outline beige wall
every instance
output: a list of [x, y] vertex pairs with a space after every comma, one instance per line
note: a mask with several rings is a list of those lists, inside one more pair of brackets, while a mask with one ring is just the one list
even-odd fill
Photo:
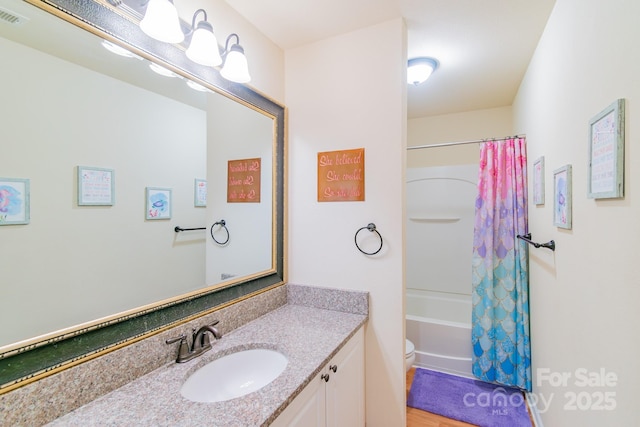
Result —
[[[515, 131], [528, 134], [529, 166], [539, 156], [545, 156], [546, 205], [529, 207], [529, 228], [535, 240], [544, 241], [554, 239], [558, 248], [553, 252], [543, 249], [530, 249], [531, 332], [534, 381], [534, 394], [546, 399], [553, 398], [551, 405], [542, 415], [545, 426], [625, 426], [640, 425], [637, 397], [640, 393], [639, 342], [637, 338], [640, 267], [638, 240], [640, 233], [640, 198], [637, 193], [640, 186], [640, 158], [637, 153], [640, 92], [638, 77], [640, 73], [639, 27], [640, 1], [558, 0], [514, 104]], [[617, 200], [595, 200], [587, 198], [588, 120], [618, 98], [626, 98], [625, 198]], [[566, 164], [573, 166], [573, 230], [566, 230], [553, 227], [552, 171]], [[577, 369], [583, 369], [599, 378], [601, 370], [617, 377], [615, 384], [598, 387], [580, 387]], [[609, 401], [601, 402], [604, 410], [572, 410], [565, 407], [573, 396], [579, 396], [583, 405], [602, 397], [609, 393]], [[546, 372], [569, 374], [566, 386], [552, 384], [540, 376]]]
[[[370, 291], [370, 317], [366, 333], [366, 414], [368, 427], [405, 425], [404, 326], [404, 240], [403, 235], [406, 108], [405, 72], [406, 54], [406, 32], [403, 21], [398, 19], [294, 49], [286, 52], [286, 103], [289, 109], [288, 209], [289, 213], [288, 244], [289, 282], [294, 283]], [[317, 152], [363, 147], [365, 151], [365, 202], [318, 202], [316, 188]], [[384, 247], [378, 255], [368, 257], [360, 253], [354, 245], [354, 232], [371, 222], [375, 223], [384, 239]]]
[[[407, 143], [408, 147], [451, 142], [475, 140], [494, 137], [498, 138], [511, 135], [513, 131], [512, 120], [512, 110], [510, 106], [504, 107], [441, 115], [418, 118], [408, 120], [407, 135]], [[465, 145], [409, 150], [407, 156], [407, 168], [421, 167], [469, 164], [477, 164], [479, 157], [479, 145], [474, 143]]]

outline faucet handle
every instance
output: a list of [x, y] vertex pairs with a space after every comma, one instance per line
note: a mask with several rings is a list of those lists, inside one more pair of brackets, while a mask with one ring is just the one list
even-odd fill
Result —
[[190, 360], [190, 354], [189, 347], [187, 341], [187, 337], [184, 333], [179, 336], [174, 338], [168, 339], [164, 342], [167, 344], [171, 344], [175, 343], [179, 341], [180, 342], [178, 354], [176, 361], [177, 363], [181, 363]]
[[164, 342], [167, 344], [171, 344], [175, 343], [179, 341], [185, 341], [186, 343], [186, 336], [184, 333], [179, 336], [174, 338], [168, 339]]

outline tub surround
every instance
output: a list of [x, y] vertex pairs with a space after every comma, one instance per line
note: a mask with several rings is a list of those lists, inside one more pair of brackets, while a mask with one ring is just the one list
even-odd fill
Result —
[[[260, 425], [271, 422], [304, 387], [323, 366], [364, 323], [368, 316], [368, 293], [344, 291], [295, 285], [286, 285], [271, 290], [105, 355], [0, 396], [0, 425], [42, 425], [52, 421], [52, 425], [123, 425], [135, 420], [137, 425], [163, 425], [180, 426], [202, 425], [204, 418], [208, 425], [225, 425], [242, 420], [241, 425]], [[195, 403], [182, 398], [178, 391], [185, 378], [207, 362], [228, 353], [257, 346], [275, 349], [286, 355], [289, 361], [284, 373], [273, 382], [257, 392], [228, 402], [212, 403]], [[224, 335], [208, 353], [187, 363], [176, 364], [177, 345], [165, 345], [164, 340], [220, 319], [219, 329]], [[342, 311], [328, 310], [324, 307], [340, 307]]]

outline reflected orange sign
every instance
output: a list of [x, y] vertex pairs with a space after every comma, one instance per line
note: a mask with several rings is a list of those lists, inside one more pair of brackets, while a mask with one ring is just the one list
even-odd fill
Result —
[[254, 158], [252, 159], [232, 160], [228, 161], [228, 176], [227, 199], [228, 203], [260, 203], [261, 175], [261, 158]]
[[365, 194], [364, 189], [365, 181], [364, 152], [364, 148], [326, 152], [319, 152], [317, 161], [318, 185], [318, 202], [324, 202], [351, 201], [364, 201]]

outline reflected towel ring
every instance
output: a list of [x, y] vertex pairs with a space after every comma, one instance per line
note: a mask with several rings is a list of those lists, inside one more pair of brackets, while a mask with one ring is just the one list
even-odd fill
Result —
[[[210, 233], [212, 238], [217, 244], [221, 245], [225, 245], [229, 240], [230, 236], [229, 231], [226, 226], [226, 221], [223, 219], [219, 220], [221, 221], [216, 222], [211, 226]], [[215, 225], [220, 225], [226, 232], [227, 236], [226, 240], [223, 242], [218, 241], [215, 237], [214, 234], [214, 226], [217, 226]]]
[[[368, 225], [357, 230], [357, 231], [354, 238], [355, 244], [359, 251], [366, 255], [374, 255], [378, 253], [382, 249], [383, 243], [383, 239], [380, 233], [377, 231], [376, 226], [374, 223], [369, 223]], [[370, 231], [370, 232], [374, 232], [379, 236], [380, 240], [380, 245], [378, 249], [374, 252], [369, 253], [362, 250], [359, 246], [357, 240], [358, 233], [365, 229], [366, 229]]]

